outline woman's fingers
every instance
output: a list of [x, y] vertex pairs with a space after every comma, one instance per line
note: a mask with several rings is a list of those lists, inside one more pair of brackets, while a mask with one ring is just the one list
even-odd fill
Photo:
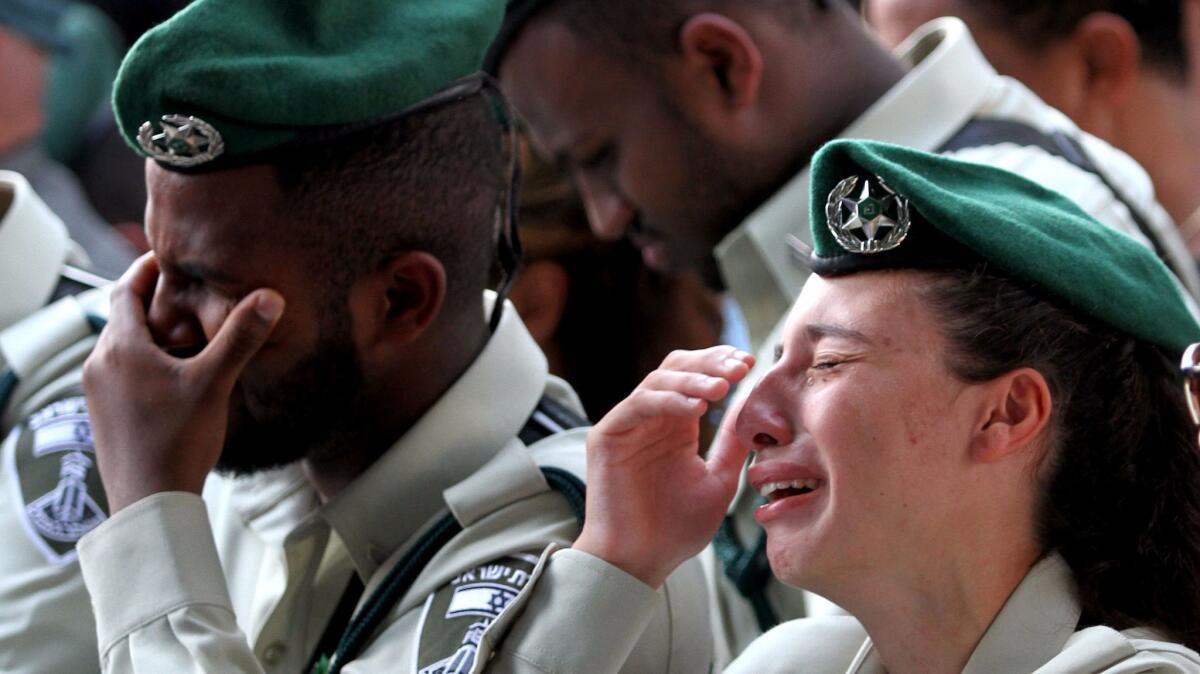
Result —
[[638, 389], [674, 392], [680, 393], [686, 396], [712, 401], [717, 401], [726, 396], [731, 389], [731, 384], [726, 378], [693, 372], [684, 372], [659, 369], [650, 373], [642, 383]]
[[683, 417], [698, 418], [706, 412], [710, 402], [716, 402], [726, 397], [736, 383], [746, 376], [754, 361], [754, 357], [727, 345], [698, 351], [675, 351], [665, 359], [662, 366], [649, 374], [632, 394], [614, 408], [598, 425], [604, 431], [622, 433], [646, 421], [662, 417]]
[[666, 357], [659, 369], [664, 370], [695, 372], [715, 376], [740, 379], [753, 365], [754, 357], [731, 346], [719, 346], [695, 351], [676, 350]]
[[707, 462], [710, 470], [730, 491], [731, 497], [736, 488], [749, 451], [739, 440], [736, 433], [736, 420], [745, 401], [743, 400], [727, 411], [714, 439]]
[[747, 374], [754, 361], [752, 356], [729, 346], [721, 346], [698, 351], [676, 351], [669, 354], [660, 367], [645, 378], [639, 387], [654, 390], [677, 391], [686, 395], [712, 401], [720, 400], [731, 391], [733, 386]]
[[648, 389], [638, 389], [614, 408], [597, 424], [597, 428], [608, 431], [617, 431], [621, 429], [635, 428], [649, 420], [666, 417], [699, 418], [707, 411], [708, 403], [702, 399], [675, 391], [663, 391]]

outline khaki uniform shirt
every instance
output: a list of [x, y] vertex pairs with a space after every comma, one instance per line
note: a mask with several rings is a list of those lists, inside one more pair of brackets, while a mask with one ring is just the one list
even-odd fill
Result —
[[[1075, 631], [1080, 615], [1071, 570], [1059, 556], [1051, 555], [1034, 566], [1015, 590], [979, 642], [963, 670], [964, 674], [1195, 674], [1200, 672], [1200, 655], [1184, 646], [1163, 641], [1148, 629], [1117, 630], [1101, 626]], [[588, 650], [588, 666], [580, 669], [544, 668], [538, 672], [585, 672], [596, 674], [618, 671], [638, 627], [647, 619], [654, 590], [594, 556], [573, 550], [561, 550], [546, 560], [538, 570], [536, 578], [517, 601], [526, 603], [528, 612], [557, 602], [557, 592], [565, 591], [570, 602], [587, 607], [568, 622], [539, 621], [537, 640], [576, 643]], [[780, 625], [753, 642], [723, 674], [887, 674], [870, 640], [859, 623], [846, 614], [790, 621]], [[522, 653], [533, 634], [518, 614], [506, 614], [484, 637], [493, 649]], [[569, 582], [582, 574], [592, 579], [587, 585]]]
[[[1053, 555], [1036, 564], [1008, 600], [972, 653], [962, 674], [992, 674], [998, 672], [1050, 674], [1180, 674], [1200, 672], [1200, 655], [1184, 646], [1160, 640], [1151, 630], [1141, 629], [1118, 631], [1101, 625], [1076, 631], [1080, 612], [1071, 571], [1061, 557]], [[726, 670], [726, 674], [783, 674], [797, 671], [797, 663], [803, 663], [802, 670], [819, 674], [887, 674], [872, 643], [858, 623], [848, 615], [798, 620], [781, 625], [759, 638]]]
[[[82, 571], [94, 603], [103, 671], [302, 672], [353, 573], [366, 585], [365, 598], [430, 525], [448, 510], [464, 528], [425, 567], [360, 656], [346, 665], [345, 673], [392, 672], [447, 674], [485, 666], [494, 672], [530, 671], [525, 661], [504, 656], [476, 658], [483, 631], [532, 579], [539, 556], [549, 543], [568, 544], [578, 535], [578, 524], [562, 496], [548, 488], [538, 465], [555, 465], [582, 475], [585, 430], [561, 433], [528, 447], [515, 438], [544, 393], [578, 410], [577, 401], [566, 385], [548, 376], [545, 359], [510, 307], [484, 350], [454, 386], [391, 449], [332, 501], [322, 506], [296, 466], [240, 479], [210, 478], [202, 500], [193, 494], [165, 493], [149, 497], [120, 512], [84, 538], [79, 545]], [[649, 617], [638, 632], [626, 673], [691, 673], [708, 671], [711, 645], [703, 638], [709, 622], [698, 563], [692, 562], [646, 605]]]
[[[961, 20], [946, 18], [926, 24], [898, 48], [898, 56], [912, 67], [906, 76], [840, 135], [844, 137], [881, 140], [931, 152], [943, 146], [970, 120], [1016, 121], [1044, 132], [1060, 132], [1074, 138], [1144, 218], [1175, 268], [1184, 270], [1181, 281], [1194, 297], [1200, 289], [1200, 277], [1171, 218], [1156, 200], [1150, 178], [1130, 157], [1079, 129], [1064, 115], [1048, 106], [1017, 81], [999, 75], [984, 58]], [[784, 318], [808, 275], [787, 243], [792, 236], [809, 243], [809, 171], [807, 167], [760, 207], [719, 245], [715, 252], [725, 281], [744, 316], [759, 362], [734, 395], [743, 398], [772, 365]], [[1098, 220], [1149, 245], [1123, 203], [1098, 177], [1037, 146], [1003, 143], [970, 148], [949, 154], [958, 158], [1007, 168], [1069, 197]], [[720, 572], [721, 564], [710, 557], [706, 563], [709, 575], [718, 662], [725, 663], [761, 633], [751, 605]], [[772, 579], [766, 587], [767, 600], [781, 620], [838, 613], [837, 607], [815, 595], [802, 593]], [[731, 509], [736, 533], [743, 548], [751, 549], [762, 532], [752, 515], [760, 499], [744, 484]]]
[[107, 508], [97, 471], [81, 384], [81, 366], [96, 341], [97, 319], [107, 313], [107, 291], [94, 291], [63, 299], [0, 332], [0, 370], [16, 382], [0, 412], [0, 537], [5, 544], [0, 559], [0, 671], [12, 674], [43, 674], [49, 672], [85, 673], [99, 671], [94, 622], [75, 554], [75, 541], [104, 519]]

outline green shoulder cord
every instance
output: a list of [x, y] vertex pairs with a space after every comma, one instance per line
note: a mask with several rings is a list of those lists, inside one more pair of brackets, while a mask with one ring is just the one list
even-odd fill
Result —
[[6, 409], [19, 380], [14, 370], [5, 363], [2, 353], [0, 356], [0, 415]]
[[760, 629], [765, 632], [779, 624], [779, 618], [767, 599], [765, 591], [772, 574], [766, 553], [767, 539], [765, 531], [760, 532], [756, 544], [751, 548], [743, 548], [736, 535], [733, 518], [726, 516], [713, 540], [714, 549], [726, 576], [734, 585], [738, 592], [749, 601], [754, 611]]
[[[448, 541], [461, 532], [463, 527], [448, 513], [414, 544], [410, 550], [391, 570], [375, 592], [365, 601], [361, 610], [354, 614], [354, 607], [362, 591], [362, 584], [357, 575], [353, 576], [328, 625], [307, 670], [314, 674], [337, 674], [343, 666], [358, 655], [394, 606], [405, 594], [427, 564]], [[563, 431], [588, 425], [588, 420], [549, 397], [543, 397], [519, 433], [520, 440], [528, 446]], [[558, 468], [542, 467], [542, 472], [549, 486], [563, 496], [576, 519], [582, 527], [585, 513], [585, 485], [571, 473]], [[343, 624], [347, 625], [336, 640], [338, 627]], [[333, 656], [325, 655], [333, 649]]]
[[[427, 564], [449, 541], [462, 532], [462, 527], [452, 514], [447, 514], [416, 542], [407, 554], [395, 565], [347, 626], [332, 657], [322, 656], [312, 669], [312, 674], [339, 674], [345, 664], [357, 657], [383, 621], [408, 590]], [[551, 467], [542, 467], [542, 473], [552, 489], [563, 495], [576, 518], [582, 526], [584, 515], [585, 487], [579, 479], [567, 471]]]

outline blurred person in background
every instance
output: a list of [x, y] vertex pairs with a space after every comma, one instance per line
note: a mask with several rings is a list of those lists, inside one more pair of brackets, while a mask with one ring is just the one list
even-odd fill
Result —
[[[52, 212], [19, 172], [0, 170], [0, 333], [51, 302], [105, 284], [107, 280], [85, 271], [88, 259], [80, 247], [71, 239], [61, 219]], [[0, 369], [11, 363], [11, 337], [0, 336]]]
[[[142, 160], [135, 154], [130, 152], [116, 125], [111, 106], [101, 105], [86, 127], [84, 140], [79, 146], [87, 148], [87, 152], [76, 152], [65, 160], [69, 168], [76, 173], [89, 199], [100, 216], [118, 230], [139, 254], [149, 250], [142, 222], [146, 199]], [[125, 48], [131, 45], [146, 31], [165, 20], [188, 4], [189, 0], [86, 0], [110, 18], [120, 33]]]
[[538, 158], [526, 145], [523, 154], [525, 165], [518, 222], [525, 254], [525, 263], [510, 295], [528, 329], [546, 354], [551, 372], [573, 383], [590, 418], [599, 419], [661, 361], [672, 349], [702, 349], [720, 342], [722, 322], [717, 296], [690, 273], [659, 273], [646, 268], [636, 248], [627, 241], [600, 241], [590, 232], [582, 203], [566, 172]]
[[83, 136], [90, 119], [106, 102], [120, 57], [122, 41], [119, 31], [101, 11], [87, 4], [50, 0], [0, 0], [0, 91], [5, 91], [0, 102], [0, 168], [20, 172], [66, 225], [71, 236], [88, 255], [90, 270], [106, 278], [115, 278], [132, 262], [134, 249], [96, 213], [73, 174], [61, 162], [78, 153], [87, 153]]
[[1080, 127], [1130, 154], [1151, 176], [1159, 200], [1177, 222], [1192, 254], [1200, 259], [1200, 55], [1200, 0], [866, 0], [862, 11], [884, 45], [894, 48], [925, 23], [940, 16], [955, 16], [965, 21], [985, 55], [999, 72], [1021, 81], [1049, 104], [1070, 116]]

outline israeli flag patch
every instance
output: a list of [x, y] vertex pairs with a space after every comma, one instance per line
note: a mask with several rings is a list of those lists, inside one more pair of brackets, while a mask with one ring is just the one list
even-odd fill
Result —
[[420, 674], [466, 674], [473, 667], [484, 630], [513, 602], [529, 580], [538, 562], [538, 556], [521, 554], [504, 558], [466, 571], [428, 597], [424, 606], [416, 641], [414, 669]]

